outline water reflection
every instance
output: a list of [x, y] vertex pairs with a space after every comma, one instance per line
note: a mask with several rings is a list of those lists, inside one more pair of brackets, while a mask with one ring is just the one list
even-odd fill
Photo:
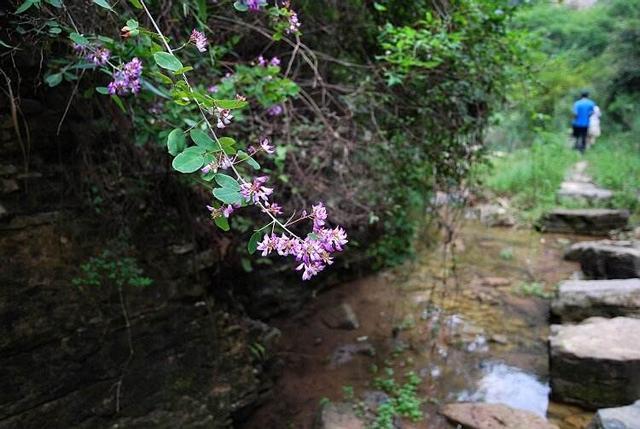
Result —
[[549, 402], [548, 397], [550, 388], [547, 382], [542, 382], [534, 375], [525, 372], [518, 368], [510, 366], [500, 362], [484, 362], [482, 366], [482, 376], [478, 383], [477, 389], [473, 392], [463, 391], [458, 396], [458, 401], [484, 402], [491, 403], [502, 403], [512, 407], [530, 411], [545, 418]]

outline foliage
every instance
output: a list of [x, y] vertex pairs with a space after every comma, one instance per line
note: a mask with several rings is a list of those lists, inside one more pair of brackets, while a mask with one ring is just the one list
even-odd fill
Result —
[[516, 290], [518, 294], [525, 296], [531, 296], [546, 299], [550, 299], [554, 297], [554, 293], [546, 291], [543, 283], [536, 282], [532, 282], [528, 283], [524, 282], [518, 286]]
[[390, 396], [390, 400], [380, 405], [376, 411], [377, 415], [376, 420], [373, 425], [373, 429], [392, 429], [394, 425], [393, 421], [395, 416], [400, 416], [408, 418], [415, 422], [421, 420], [423, 416], [421, 409], [422, 400], [418, 396], [417, 389], [422, 380], [413, 371], [406, 374], [406, 380], [404, 384], [400, 385], [391, 377], [387, 378], [376, 378], [374, 381], [375, 386], [383, 390]]
[[538, 218], [542, 211], [556, 205], [556, 193], [569, 166], [577, 160], [577, 154], [569, 148], [568, 143], [560, 136], [541, 132], [533, 145], [529, 148], [522, 148], [510, 153], [503, 153], [490, 159], [490, 165], [478, 167], [477, 176], [481, 184], [494, 193], [501, 196], [511, 197], [514, 205], [522, 211], [522, 216], [527, 220], [532, 220]]
[[104, 287], [110, 285], [116, 286], [119, 289], [126, 286], [137, 287], [146, 287], [153, 283], [152, 279], [143, 275], [143, 270], [134, 258], [128, 257], [118, 257], [110, 251], [106, 250], [98, 256], [92, 257], [85, 263], [80, 266], [81, 272], [79, 276], [72, 279], [72, 284], [79, 287]]

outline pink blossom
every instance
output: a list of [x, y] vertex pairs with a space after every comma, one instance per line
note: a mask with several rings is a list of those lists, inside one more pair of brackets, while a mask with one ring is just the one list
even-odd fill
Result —
[[281, 206], [278, 204], [274, 202], [274, 203], [265, 202], [263, 211], [267, 213], [269, 213], [275, 216], [282, 214], [283, 210]]
[[266, 202], [268, 200], [268, 196], [273, 193], [273, 188], [270, 188], [263, 186], [268, 180], [268, 176], [261, 176], [256, 178], [250, 183], [244, 183], [240, 185], [241, 189], [240, 191], [242, 195], [246, 200], [254, 203], [258, 203], [262, 200]]
[[111, 52], [106, 48], [98, 47], [93, 51], [89, 53], [86, 57], [87, 60], [91, 62], [95, 65], [100, 66], [105, 65], [108, 61], [110, 57]]
[[291, 13], [289, 17], [289, 26], [287, 29], [287, 33], [297, 33], [299, 30], [301, 26], [297, 13], [293, 11], [289, 12]]
[[114, 80], [108, 84], [108, 92], [112, 95], [125, 95], [129, 93], [137, 94], [140, 91], [141, 85], [140, 77], [143, 70], [142, 61], [137, 58], [133, 58], [130, 62], [126, 63], [121, 69], [114, 72], [113, 74]]
[[189, 38], [189, 42], [194, 43], [199, 52], [205, 52], [207, 49], [208, 41], [206, 37], [203, 32], [201, 32], [195, 29], [194, 28]]
[[275, 234], [266, 234], [261, 242], [259, 242], [256, 249], [262, 251], [261, 256], [268, 256], [272, 251], [276, 249], [279, 239]]
[[222, 109], [218, 107], [216, 107], [217, 123], [217, 127], [221, 129], [224, 128], [231, 123], [232, 118], [233, 120], [233, 115], [231, 114], [231, 110], [227, 109]]
[[280, 66], [281, 62], [279, 58], [277, 57], [271, 57], [273, 58], [269, 61], [269, 65], [272, 66]]
[[267, 65], [267, 61], [261, 54], [257, 59], [257, 64], [262, 67], [263, 67]]
[[260, 146], [262, 150], [269, 154], [273, 154], [275, 152], [275, 148], [274, 147], [270, 142], [268, 138], [263, 138], [260, 142]]
[[317, 204], [312, 206], [312, 211], [311, 216], [313, 220], [313, 228], [314, 232], [319, 231], [325, 224], [327, 217], [327, 212], [325, 207], [321, 201]]
[[277, 116], [282, 115], [282, 114], [284, 111], [283, 107], [281, 105], [277, 104], [272, 106], [267, 109], [267, 114], [270, 116]]
[[225, 218], [229, 218], [230, 216], [234, 211], [234, 207], [231, 205], [226, 205], [222, 210], [222, 214]]

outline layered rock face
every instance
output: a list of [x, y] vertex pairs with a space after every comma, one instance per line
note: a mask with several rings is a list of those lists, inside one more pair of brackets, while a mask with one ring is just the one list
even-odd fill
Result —
[[626, 405], [640, 398], [640, 319], [621, 317], [610, 319], [592, 317], [577, 325], [552, 325], [550, 340], [550, 373], [552, 394], [555, 399], [563, 402], [574, 403], [589, 409]]
[[589, 426], [588, 429], [640, 429], [640, 400], [628, 406], [602, 409], [597, 412]]
[[622, 279], [620, 280], [575, 280], [562, 282], [559, 287], [557, 298], [552, 301], [551, 308], [552, 313], [563, 322], [578, 322], [593, 316], [608, 317], [624, 316], [640, 318], [640, 279]]
[[615, 279], [636, 278], [640, 277], [640, 242], [636, 241], [623, 241], [601, 240], [599, 241], [591, 241], [576, 243], [569, 248], [565, 254], [565, 259], [572, 261], [578, 261], [584, 274], [588, 277], [594, 279]]
[[629, 212], [625, 210], [601, 209], [556, 209], [546, 214], [537, 222], [537, 227], [544, 232], [569, 233], [588, 235], [605, 236], [612, 230], [626, 227], [629, 217]]

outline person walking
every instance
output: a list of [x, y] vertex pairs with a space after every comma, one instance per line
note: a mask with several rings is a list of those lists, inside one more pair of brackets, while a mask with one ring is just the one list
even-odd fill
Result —
[[589, 93], [585, 91], [581, 93], [581, 98], [573, 104], [573, 119], [572, 123], [573, 131], [573, 135], [575, 138], [575, 149], [584, 154], [586, 147], [588, 130], [591, 117], [596, 106], [595, 102], [589, 99]]
[[593, 113], [590, 118], [588, 130], [588, 140], [587, 138], [588, 143], [587, 147], [589, 148], [595, 144], [596, 140], [601, 134], [600, 121], [601, 113], [600, 108], [596, 105], [594, 109]]

